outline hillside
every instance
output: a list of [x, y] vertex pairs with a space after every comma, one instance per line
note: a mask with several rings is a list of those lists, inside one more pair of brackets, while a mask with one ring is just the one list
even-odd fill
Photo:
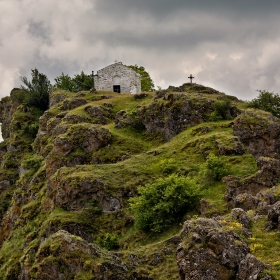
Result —
[[[246, 103], [213, 89], [196, 84], [187, 84], [156, 92], [144, 92], [136, 95], [107, 92], [69, 92], [55, 89], [50, 98], [50, 108], [42, 114], [38, 109], [17, 103], [9, 96], [0, 100], [0, 119], [4, 141], [0, 145], [0, 216], [1, 220], [0, 239], [0, 279], [19, 279], [23, 280], [48, 279], [214, 279], [263, 279], [280, 279], [280, 201], [280, 168], [280, 120], [266, 112], [247, 108]], [[139, 228], [138, 217], [130, 206], [134, 198], [142, 195], [140, 186], [153, 188], [157, 182], [166, 182], [171, 178], [187, 179], [199, 188], [199, 202], [190, 202], [175, 212], [181, 197], [176, 195], [176, 202], [168, 200], [149, 217], [150, 228]], [[173, 202], [161, 221], [155, 221], [156, 214]], [[156, 200], [163, 201], [165, 196], [154, 190]]]

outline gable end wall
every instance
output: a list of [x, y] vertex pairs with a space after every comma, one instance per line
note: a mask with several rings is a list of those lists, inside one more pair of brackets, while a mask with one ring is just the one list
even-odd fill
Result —
[[[113, 81], [114, 77], [118, 76], [120, 81], [121, 92], [134, 93], [142, 92], [141, 91], [141, 76], [132, 69], [125, 66], [119, 63], [115, 63], [115, 64], [110, 65], [98, 71], [97, 72], [98, 77], [95, 77], [95, 87], [97, 90], [112, 91], [113, 91]], [[118, 80], [118, 78], [115, 78], [115, 80]]]

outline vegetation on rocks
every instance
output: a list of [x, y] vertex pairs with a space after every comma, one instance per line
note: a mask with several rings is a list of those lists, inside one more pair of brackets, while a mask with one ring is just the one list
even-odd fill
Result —
[[136, 95], [101, 92], [92, 93], [85, 90], [74, 93], [72, 88], [62, 89], [58, 87], [50, 96], [49, 109], [44, 111], [40, 108], [16, 99], [21, 89], [12, 90], [11, 97], [4, 97], [0, 102], [0, 119], [4, 141], [0, 145], [0, 279], [132, 279], [211, 279], [250, 279], [267, 280], [280, 278], [280, 266], [277, 257], [279, 249], [280, 192], [279, 119], [267, 112], [247, 108], [247, 103], [202, 85], [187, 83], [179, 87]]
[[182, 216], [186, 211], [191, 210], [198, 204], [199, 199], [203, 195], [197, 184], [188, 177], [180, 177], [174, 174], [165, 178], [161, 178], [157, 180], [152, 184], [145, 185], [137, 189], [139, 196], [130, 199], [130, 203], [135, 219], [135, 225], [139, 227], [140, 229], [155, 232], [161, 232], [169, 228], [176, 220], [179, 221]]
[[259, 109], [269, 112], [273, 115], [279, 118], [280, 116], [280, 96], [277, 94], [273, 92], [270, 92], [266, 90], [258, 90], [259, 94], [258, 97], [248, 102], [248, 107]]
[[44, 110], [48, 109], [49, 103], [49, 97], [52, 87], [50, 82], [45, 74], [39, 72], [37, 68], [31, 70], [31, 80], [29, 81], [25, 76], [21, 78], [24, 85], [21, 86], [21, 90], [16, 91], [11, 95], [12, 99], [22, 104], [26, 104], [28, 106], [35, 107]]
[[133, 65], [127, 65], [127, 67], [131, 68], [139, 74], [141, 75], [141, 87], [142, 91], [153, 91], [154, 89], [154, 83], [150, 75], [145, 69], [143, 66]]

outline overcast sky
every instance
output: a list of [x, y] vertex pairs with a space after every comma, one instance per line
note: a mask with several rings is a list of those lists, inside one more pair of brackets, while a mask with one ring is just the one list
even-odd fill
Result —
[[178, 86], [188, 81], [188, 76], [192, 73], [195, 77], [194, 82], [211, 87], [244, 100], [249, 100], [257, 96], [257, 89], [264, 89], [280, 93], [280, 0], [274, 0], [127, 0], [0, 0], [0, 97], [8, 96], [12, 88], [21, 86], [20, 76], [30, 77], [30, 70], [36, 68], [47, 75], [51, 81], [63, 72], [72, 76], [83, 71], [89, 74], [117, 61], [144, 66], [158, 87], [166, 88], [170, 85]]

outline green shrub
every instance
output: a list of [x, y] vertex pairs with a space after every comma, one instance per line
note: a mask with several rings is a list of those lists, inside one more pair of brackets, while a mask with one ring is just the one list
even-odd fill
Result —
[[222, 160], [222, 159], [212, 154], [210, 154], [207, 159], [205, 163], [202, 167], [200, 174], [201, 174], [203, 178], [210, 180], [219, 181], [225, 176], [229, 174], [229, 169], [226, 165]]
[[170, 159], [165, 159], [161, 161], [160, 160], [160, 164], [163, 174], [168, 175], [169, 175], [175, 172], [177, 168], [176, 167], [175, 160], [172, 158], [168, 158]]
[[40, 167], [42, 163], [43, 159], [43, 157], [39, 155], [35, 154], [33, 155], [32, 155], [28, 158], [22, 161], [22, 166], [29, 169], [38, 170]]
[[231, 105], [231, 103], [230, 99], [226, 98], [225, 98], [221, 100], [217, 100], [213, 103], [213, 107], [214, 111], [210, 113], [209, 119], [210, 121], [214, 121], [231, 119], [230, 109]]
[[270, 112], [273, 115], [279, 118], [280, 116], [280, 97], [279, 95], [272, 92], [269, 92], [265, 90], [257, 90], [259, 93], [258, 97], [249, 102], [248, 103], [248, 107], [259, 109]]
[[37, 135], [39, 128], [39, 123], [37, 122], [36, 122], [29, 124], [25, 124], [22, 129], [22, 134], [26, 135], [32, 139], [35, 139]]
[[156, 232], [161, 232], [170, 227], [175, 222], [179, 220], [185, 213], [185, 212], [194, 208], [198, 202], [202, 194], [198, 185], [192, 180], [186, 177], [180, 177], [172, 173], [169, 177], [156, 180], [153, 184], [149, 184], [138, 188], [139, 197], [130, 198], [130, 206], [135, 218], [135, 223], [138, 228], [142, 230]]
[[117, 238], [117, 236], [115, 235], [109, 234], [111, 233], [106, 233], [104, 237], [103, 238], [99, 237], [97, 239], [97, 244], [106, 249], [109, 250], [117, 249], [119, 246]]

